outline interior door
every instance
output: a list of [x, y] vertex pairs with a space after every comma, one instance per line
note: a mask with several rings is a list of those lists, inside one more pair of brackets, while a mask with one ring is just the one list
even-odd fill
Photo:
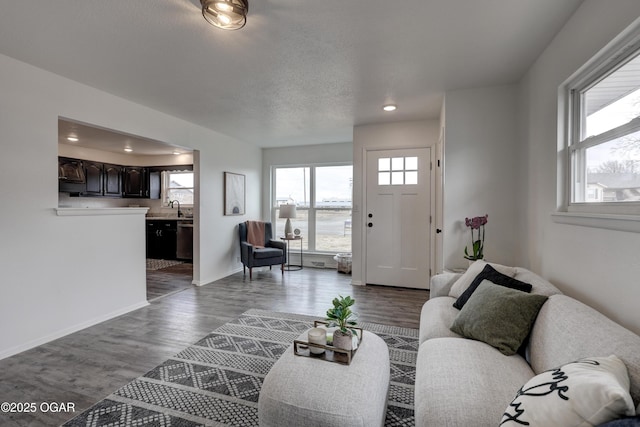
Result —
[[431, 258], [431, 148], [420, 148], [419, 149], [381, 150], [367, 152], [365, 225], [366, 229], [366, 283], [384, 285], [427, 289], [429, 285]]

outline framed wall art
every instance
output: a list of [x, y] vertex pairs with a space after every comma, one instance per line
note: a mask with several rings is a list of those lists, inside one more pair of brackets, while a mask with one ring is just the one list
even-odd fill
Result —
[[228, 172], [224, 172], [224, 215], [244, 215], [246, 211], [245, 208], [245, 184], [245, 176], [246, 175]]

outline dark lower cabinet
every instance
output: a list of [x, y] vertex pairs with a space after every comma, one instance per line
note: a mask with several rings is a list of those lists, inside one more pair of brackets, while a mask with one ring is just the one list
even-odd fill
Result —
[[146, 223], [146, 248], [147, 258], [160, 259], [168, 259], [173, 260], [177, 259], [177, 220], [148, 220]]

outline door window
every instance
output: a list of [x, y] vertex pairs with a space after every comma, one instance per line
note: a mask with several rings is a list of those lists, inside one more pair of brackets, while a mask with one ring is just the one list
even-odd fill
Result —
[[418, 158], [414, 156], [409, 157], [387, 157], [378, 159], [378, 185], [418, 185]]

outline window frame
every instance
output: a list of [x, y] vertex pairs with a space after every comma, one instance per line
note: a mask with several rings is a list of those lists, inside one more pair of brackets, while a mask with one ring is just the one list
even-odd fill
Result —
[[[161, 195], [162, 205], [165, 207], [169, 206], [170, 200], [168, 196], [169, 190], [173, 188], [186, 189], [191, 189], [194, 193], [194, 203], [195, 201], [195, 178], [194, 171], [190, 170], [168, 170], [161, 173]], [[170, 187], [170, 174], [192, 174], [194, 181], [194, 187]], [[194, 204], [182, 204], [181, 202], [180, 207], [187, 207], [191, 208], [194, 207]]]
[[[599, 218], [609, 220], [618, 215], [635, 216], [640, 215], [640, 202], [622, 202], [606, 201], [598, 202], [576, 201], [575, 192], [579, 190], [574, 184], [578, 182], [577, 175], [586, 176], [586, 162], [577, 162], [573, 153], [584, 153], [585, 149], [605, 143], [618, 137], [640, 131], [640, 118], [636, 118], [627, 123], [593, 136], [580, 140], [583, 122], [583, 93], [627, 63], [640, 55], [640, 24], [636, 23], [628, 28], [583, 66], [560, 86], [558, 101], [559, 112], [564, 112], [564, 117], [559, 116], [559, 133], [561, 137], [558, 146], [558, 178], [563, 181], [559, 185], [558, 209], [555, 215], [556, 219], [566, 213], [566, 217], [590, 216], [590, 224], [597, 224], [593, 220]], [[602, 228], [612, 228], [604, 224]], [[586, 188], [586, 183], [582, 179], [582, 183]], [[567, 222], [563, 219], [556, 222]]]
[[273, 165], [271, 168], [271, 180], [272, 184], [271, 193], [271, 208], [270, 206], [271, 221], [274, 225], [278, 218], [277, 214], [278, 210], [278, 201], [276, 195], [276, 174], [278, 169], [309, 168], [309, 207], [298, 206], [297, 211], [304, 210], [308, 212], [308, 236], [303, 236], [306, 244], [307, 248], [302, 250], [304, 254], [320, 254], [324, 255], [331, 254], [335, 255], [336, 251], [317, 249], [316, 238], [316, 215], [318, 211], [331, 210], [337, 210], [349, 212], [353, 210], [353, 187], [351, 197], [351, 208], [346, 208], [326, 207], [322, 206], [318, 207], [316, 197], [316, 168], [344, 166], [349, 166], [353, 169], [353, 162], [334, 162], [332, 163], [308, 163], [284, 165]]

